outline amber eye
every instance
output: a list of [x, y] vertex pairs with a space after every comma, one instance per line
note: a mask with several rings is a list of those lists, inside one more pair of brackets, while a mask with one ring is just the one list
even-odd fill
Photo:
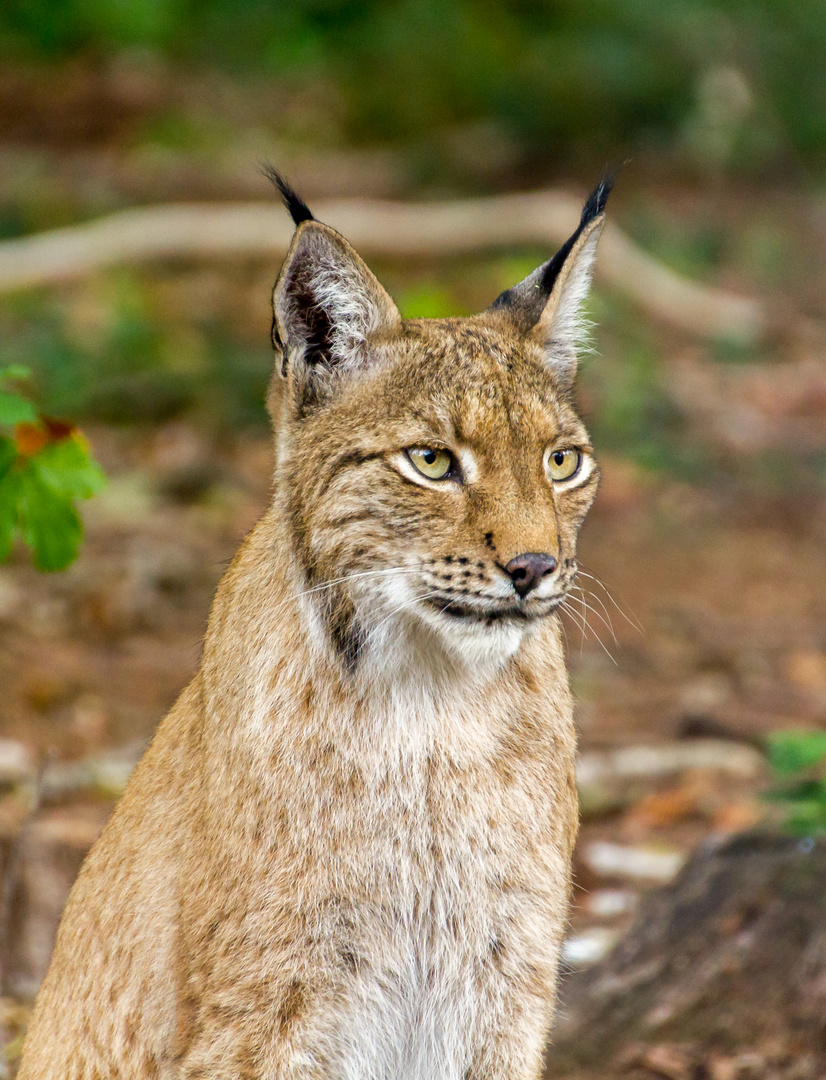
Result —
[[552, 450], [548, 455], [546, 468], [549, 477], [552, 481], [559, 482], [572, 478], [579, 470], [582, 460], [582, 454], [579, 450], [568, 448]]
[[445, 479], [451, 471], [452, 463], [452, 457], [448, 451], [440, 449], [417, 447], [407, 449], [407, 455], [418, 472], [430, 479], [435, 480]]

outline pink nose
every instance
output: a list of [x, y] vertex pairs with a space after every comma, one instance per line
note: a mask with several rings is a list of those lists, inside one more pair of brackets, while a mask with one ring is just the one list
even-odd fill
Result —
[[539, 585], [542, 578], [554, 572], [558, 564], [557, 559], [553, 556], [543, 553], [525, 553], [514, 557], [504, 568], [510, 577], [514, 588], [520, 597], [524, 597]]

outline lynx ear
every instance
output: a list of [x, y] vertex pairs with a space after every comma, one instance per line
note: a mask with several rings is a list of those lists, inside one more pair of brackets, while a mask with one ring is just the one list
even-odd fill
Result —
[[605, 220], [605, 206], [614, 182], [613, 177], [606, 177], [590, 195], [583, 210], [578, 228], [553, 257], [516, 286], [501, 294], [489, 309], [506, 314], [524, 332], [539, 342], [545, 351], [548, 363], [565, 386], [573, 381], [577, 365], [576, 348], [582, 329], [581, 307], [588, 293], [597, 245]]
[[366, 362], [369, 342], [373, 336], [390, 331], [400, 324], [400, 315], [392, 300], [358, 255], [342, 236], [329, 227], [315, 220], [306, 206], [281, 178], [275, 180], [298, 227], [273, 292], [273, 344], [282, 353], [282, 374], [286, 376], [291, 368], [293, 377], [304, 398], [313, 401], [322, 398], [337, 376], [358, 368]]

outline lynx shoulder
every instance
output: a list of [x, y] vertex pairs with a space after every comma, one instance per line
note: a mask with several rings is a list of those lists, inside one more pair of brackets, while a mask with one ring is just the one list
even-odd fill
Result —
[[404, 321], [387, 293], [342, 236], [317, 220], [280, 177], [274, 176], [297, 227], [273, 294], [276, 365], [269, 400], [275, 431], [275, 477], [271, 504], [227, 571], [214, 600], [199, 671], [166, 718], [72, 890], [25, 1045], [20, 1080], [195, 1078], [221, 1080], [334, 1077], [349, 1080], [516, 1080], [537, 1076], [551, 1020], [577, 818], [571, 707], [557, 614], [575, 580], [577, 532], [594, 496], [599, 476], [589, 438], [573, 402], [577, 333], [610, 185], [602, 183], [585, 205], [579, 226], [557, 254], [476, 317]]

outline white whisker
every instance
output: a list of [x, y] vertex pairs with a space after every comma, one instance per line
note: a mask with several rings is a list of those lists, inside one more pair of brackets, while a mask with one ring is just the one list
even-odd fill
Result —
[[581, 613], [569, 605], [567, 596], [560, 605], [560, 610], [565, 610], [574, 621], [578, 628], [580, 633], [580, 656], [582, 655], [583, 647], [586, 634], [586, 627]]
[[[619, 666], [617, 661], [588, 620], [586, 612], [580, 613], [582, 621], [611, 661], [617, 666]], [[569, 600], [574, 600], [584, 606], [588, 610], [595, 611], [586, 604], [579, 598], [569, 593], [565, 600], [561, 606], [566, 608], [570, 614], [574, 614], [575, 609], [567, 606]]]
[[584, 596], [591, 597], [600, 607], [603, 613], [600, 617], [604, 623], [606, 621], [615, 643], [619, 644], [614, 629], [610, 613], [601, 598], [592, 589], [587, 589], [583, 586], [577, 583], [573, 587]]
[[[609, 618], [593, 607], [585, 600], [585, 592], [580, 586], [574, 585], [573, 588], [583, 595], [575, 596], [572, 592], [569, 596], [584, 607], [588, 611], [592, 612], [605, 626], [609, 631], [615, 644], [619, 646], [619, 643]], [[589, 590], [588, 595], [594, 596]], [[594, 599], [599, 600], [595, 596]]]
[[580, 566], [576, 573], [592, 580], [603, 589], [611, 602], [622, 617], [638, 632], [644, 634], [644, 629], [633, 613], [629, 616], [618, 602], [605, 584], [597, 575], [588, 572]]
[[333, 588], [337, 585], [348, 582], [355, 579], [394, 574], [408, 575], [421, 573], [420, 568], [396, 567], [390, 567], [376, 570], [357, 572], [327, 581], [319, 585], [298, 592], [288, 597], [273, 608], [273, 614], [290, 604], [301, 598], [325, 591]]
[[300, 596], [305, 596], [331, 588], [338, 584], [345, 583], [357, 579], [373, 576], [380, 576], [390, 574], [414, 574], [422, 572], [420, 568], [391, 567], [377, 570], [358, 572], [330, 580], [319, 585], [302, 591], [295, 595]]
[[[400, 611], [428, 598], [439, 596], [439, 592], [430, 591], [416, 596], [395, 608], [371, 630], [369, 636], [371, 636], [396, 614]], [[450, 606], [448, 601], [444, 606]]]

